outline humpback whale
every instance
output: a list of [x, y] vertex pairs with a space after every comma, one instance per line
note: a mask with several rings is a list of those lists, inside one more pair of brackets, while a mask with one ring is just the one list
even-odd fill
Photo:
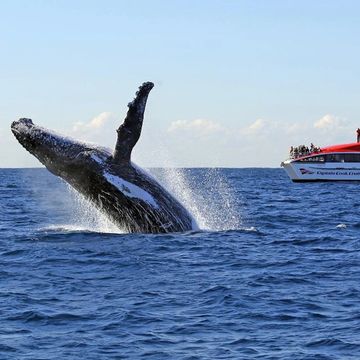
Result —
[[75, 140], [34, 124], [31, 119], [23, 118], [11, 123], [11, 130], [21, 145], [38, 159], [51, 173], [62, 178], [87, 199], [121, 229], [133, 233], [157, 233], [180, 232], [197, 229], [196, 223], [187, 209], [150, 175], [131, 161], [131, 153], [140, 136], [142, 128], [144, 113], [148, 96], [154, 85], [149, 81], [140, 86], [133, 101], [129, 103], [126, 118], [117, 130], [117, 141], [113, 152], [105, 148]]

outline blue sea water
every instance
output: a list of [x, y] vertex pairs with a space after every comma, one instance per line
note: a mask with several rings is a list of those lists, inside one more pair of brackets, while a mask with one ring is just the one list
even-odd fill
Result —
[[325, 183], [293, 184], [281, 169], [189, 169], [168, 171], [159, 169], [154, 171], [193, 212], [203, 230], [184, 233], [161, 235], [129, 234], [121, 233], [90, 207], [62, 182], [43, 169], [2, 169], [0, 177], [0, 359], [307, 359], [360, 359], [360, 220], [359, 183]]

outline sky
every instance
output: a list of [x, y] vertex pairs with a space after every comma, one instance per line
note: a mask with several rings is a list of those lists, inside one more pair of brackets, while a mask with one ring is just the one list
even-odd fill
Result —
[[0, 8], [0, 167], [36, 167], [42, 165], [18, 144], [10, 130], [11, 121], [27, 116], [36, 123], [73, 137], [114, 148], [116, 140], [116, 129], [124, 119], [128, 102], [132, 100], [139, 85], [145, 81], [152, 81], [155, 85], [148, 100], [142, 135], [133, 152], [133, 160], [143, 167], [166, 166], [195, 167], [277, 167], [287, 156], [290, 145], [311, 144], [322, 146], [355, 141], [355, 129], [360, 126], [360, 2], [345, 0], [290, 1], [282, 0], [209, 0], [65, 1], [33, 1], [1, 0]]

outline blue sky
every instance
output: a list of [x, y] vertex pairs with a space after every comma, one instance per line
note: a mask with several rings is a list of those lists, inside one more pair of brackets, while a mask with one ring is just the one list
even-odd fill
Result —
[[360, 3], [356, 1], [287, 1], [257, 0], [217, 1], [4, 1], [0, 1], [0, 81], [0, 167], [19, 167], [40, 165], [14, 139], [9, 129], [10, 122], [20, 117], [31, 117], [34, 122], [70, 135], [112, 147], [115, 141], [115, 129], [121, 122], [126, 112], [126, 105], [132, 98], [138, 86], [144, 81], [152, 81], [156, 84], [149, 98], [142, 136], [134, 151], [134, 159], [142, 166], [277, 166], [286, 157], [289, 146], [312, 142], [321, 146], [339, 142], [352, 142], [355, 137], [355, 130], [360, 124], [359, 94], [360, 28]]

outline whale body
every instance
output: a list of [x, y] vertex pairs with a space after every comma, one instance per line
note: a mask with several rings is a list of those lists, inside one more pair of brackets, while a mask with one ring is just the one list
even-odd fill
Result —
[[31, 119], [23, 118], [13, 122], [11, 126], [12, 132], [23, 147], [32, 154], [52, 173], [62, 178], [106, 215], [114, 223], [120, 228], [130, 233], [157, 233], [180, 232], [197, 229], [196, 223], [187, 209], [150, 175], [135, 164], [131, 162], [131, 153], [141, 134], [144, 113], [148, 95], [153, 87], [153, 83], [147, 82], [140, 87], [134, 100], [128, 104], [128, 111], [124, 122], [117, 130], [117, 140], [114, 153], [105, 148], [75, 140], [58, 134], [50, 130], [34, 124]]

